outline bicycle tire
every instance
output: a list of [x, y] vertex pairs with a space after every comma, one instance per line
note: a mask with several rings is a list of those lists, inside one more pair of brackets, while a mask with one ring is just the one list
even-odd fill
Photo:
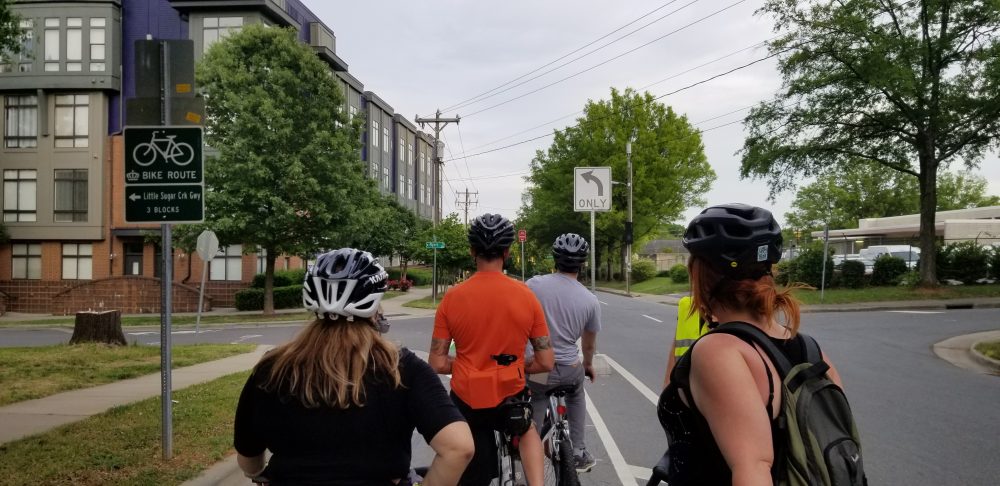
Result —
[[[193, 160], [194, 154], [194, 150], [190, 144], [184, 143], [175, 144], [170, 158], [176, 166], [182, 167], [190, 164]], [[179, 161], [184, 158], [183, 162]]]
[[578, 474], [575, 467], [575, 463], [573, 455], [573, 447], [571, 442], [568, 438], [564, 437], [559, 440], [558, 463], [558, 481], [557, 486], [580, 486]]
[[[154, 163], [157, 157], [157, 150], [151, 143], [145, 142], [137, 145], [134, 149], [132, 154], [133, 160], [136, 164], [142, 167], [146, 167]], [[146, 149], [142, 153], [143, 155], [142, 160], [148, 160], [148, 162], [140, 162], [140, 149], [144, 148]], [[147, 158], [146, 154], [151, 154], [153, 158]]]

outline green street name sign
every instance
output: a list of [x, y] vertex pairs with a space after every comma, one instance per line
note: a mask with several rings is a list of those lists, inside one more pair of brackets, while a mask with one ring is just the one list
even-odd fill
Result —
[[443, 242], [426, 242], [426, 248], [431, 249], [444, 249], [445, 247], [445, 243]]
[[124, 131], [125, 205], [125, 221], [129, 223], [199, 223], [204, 221], [204, 209], [203, 132], [200, 126], [144, 126], [140, 127], [126, 127]]
[[203, 187], [199, 183], [190, 185], [156, 185], [126, 186], [125, 191], [126, 204], [125, 209], [125, 222], [190, 223], [203, 222], [204, 208]]

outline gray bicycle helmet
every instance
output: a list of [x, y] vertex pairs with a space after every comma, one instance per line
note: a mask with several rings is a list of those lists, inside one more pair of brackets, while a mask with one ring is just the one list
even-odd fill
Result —
[[303, 286], [303, 300], [305, 308], [321, 317], [336, 319], [336, 316], [370, 318], [376, 314], [381, 300], [387, 288], [388, 274], [373, 256], [368, 252], [351, 248], [343, 248], [320, 255], [315, 263], [306, 274]]
[[781, 248], [783, 240], [780, 228], [769, 210], [749, 205], [733, 203], [709, 207], [703, 211], [691, 221], [681, 241], [691, 255], [702, 258], [714, 268], [732, 278], [757, 278], [770, 273], [771, 266], [780, 260]]
[[475, 218], [470, 225], [468, 232], [468, 238], [470, 245], [478, 256], [492, 259], [502, 256], [504, 251], [510, 247], [514, 240], [514, 228], [512, 223], [501, 215], [488, 213]]
[[582, 266], [586, 263], [589, 252], [589, 244], [582, 236], [572, 233], [566, 233], [557, 237], [552, 247], [552, 252], [555, 264], [558, 270], [568, 272], [578, 272]]

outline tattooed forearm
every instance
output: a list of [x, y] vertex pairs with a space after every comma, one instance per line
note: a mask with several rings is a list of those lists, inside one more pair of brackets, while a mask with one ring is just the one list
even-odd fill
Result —
[[551, 348], [549, 336], [543, 336], [535, 338], [531, 338], [531, 343], [535, 351], [539, 351], [544, 350]]
[[453, 357], [448, 355], [451, 342], [451, 339], [432, 339], [428, 360], [430, 365], [437, 373], [450, 374], [452, 370]]
[[429, 355], [447, 355], [449, 351], [450, 345], [450, 340], [440, 339], [432, 339]]

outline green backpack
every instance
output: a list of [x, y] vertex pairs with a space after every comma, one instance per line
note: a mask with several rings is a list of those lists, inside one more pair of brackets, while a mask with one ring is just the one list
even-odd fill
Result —
[[[793, 365], [788, 358], [763, 331], [755, 326], [741, 322], [732, 322], [718, 326], [714, 331], [733, 335], [749, 343], [755, 343], [767, 353], [782, 379], [781, 387], [782, 399], [781, 410], [778, 416], [778, 430], [775, 434], [775, 460], [772, 467], [774, 484], [792, 486], [863, 486], [868, 484], [864, 471], [859, 436], [851, 410], [843, 390], [827, 377], [829, 366], [823, 359], [818, 345], [814, 339], [802, 334], [805, 362]], [[769, 394], [773, 396], [774, 388], [769, 372]]]

